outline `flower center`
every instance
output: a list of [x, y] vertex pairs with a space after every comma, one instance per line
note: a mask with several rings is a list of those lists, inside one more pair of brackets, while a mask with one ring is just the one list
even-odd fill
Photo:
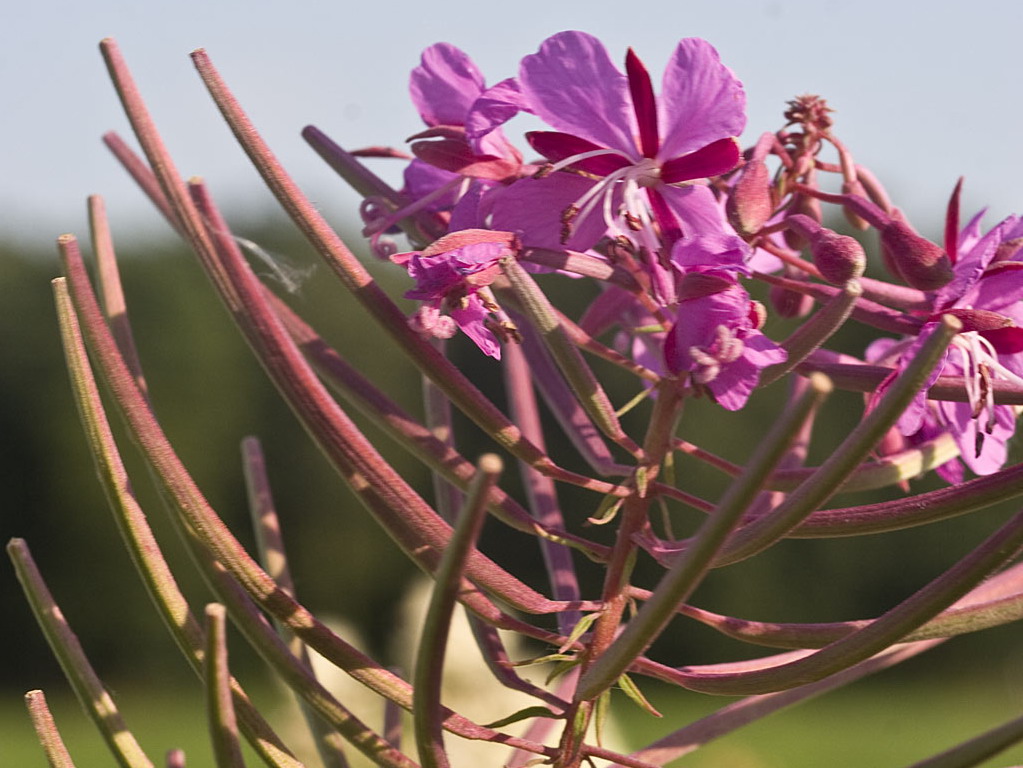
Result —
[[658, 247], [651, 226], [652, 219], [646, 197], [640, 190], [654, 187], [662, 183], [660, 162], [653, 158], [642, 158], [635, 160], [619, 150], [601, 149], [577, 154], [566, 158], [553, 165], [549, 172], [558, 171], [589, 158], [604, 154], [613, 154], [628, 158], [630, 163], [594, 180], [594, 185], [572, 204], [562, 212], [562, 243], [570, 239], [574, 222], [586, 218], [600, 208], [604, 223], [612, 237], [620, 235], [630, 236], [639, 233], [640, 242], [652, 252]]
[[654, 187], [661, 183], [661, 164], [653, 158], [643, 158], [630, 169], [629, 176], [641, 187]]
[[995, 409], [993, 380], [998, 379], [1006, 380], [1018, 385], [1023, 385], [1023, 379], [1018, 376], [999, 362], [997, 353], [990, 341], [977, 332], [968, 332], [955, 335], [951, 346], [958, 352], [969, 403], [972, 410], [972, 418], [978, 421], [976, 453], [978, 457], [983, 449], [984, 435], [992, 433], [995, 425]]
[[694, 381], [700, 384], [706, 384], [717, 378], [723, 365], [734, 362], [743, 354], [745, 347], [743, 342], [733, 330], [722, 324], [715, 327], [714, 338], [710, 344], [703, 347], [693, 345], [689, 348], [688, 353], [694, 364], [692, 375]]

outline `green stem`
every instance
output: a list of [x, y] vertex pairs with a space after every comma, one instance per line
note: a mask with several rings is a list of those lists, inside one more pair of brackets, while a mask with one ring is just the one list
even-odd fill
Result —
[[474, 547], [485, 517], [489, 487], [495, 484], [501, 472], [501, 460], [491, 453], [480, 457], [478, 476], [469, 489], [450, 541], [435, 575], [435, 582], [416, 657], [412, 713], [415, 735], [423, 768], [450, 768], [443, 744], [441, 693], [445, 652], [452, 616], [458, 600], [458, 593], [463, 588], [467, 558]]
[[916, 355], [875, 406], [842, 442], [832, 455], [777, 508], [737, 532], [725, 546], [714, 562], [717, 567], [745, 559], [765, 549], [793, 529], [836, 492], [907, 408], [941, 358], [952, 338], [961, 328], [961, 322], [946, 314]]
[[679, 604], [685, 601], [710, 567], [712, 561], [773, 469], [785, 454], [792, 439], [797, 435], [802, 424], [811, 417], [821, 401], [832, 389], [826, 377], [814, 377], [805, 393], [786, 410], [758, 448], [743, 475], [732, 484], [715, 511], [706, 521], [668, 573], [661, 580], [647, 601], [621, 634], [581, 677], [577, 694], [580, 699], [591, 700], [613, 684], [636, 658], [642, 654], [673, 617]]
[[68, 625], [37, 568], [26, 543], [21, 539], [14, 538], [8, 543], [7, 550], [33, 613], [63, 671], [82, 706], [98, 728], [112, 754], [123, 768], [153, 768], [153, 764], [146, 755], [127, 726], [111, 696], [105, 688], [86, 657], [77, 637]]

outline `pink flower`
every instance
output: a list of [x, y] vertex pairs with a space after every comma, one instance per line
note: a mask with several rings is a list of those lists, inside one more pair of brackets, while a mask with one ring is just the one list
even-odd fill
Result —
[[666, 69], [659, 98], [655, 96], [650, 75], [631, 49], [627, 54], [625, 75], [614, 66], [601, 42], [584, 33], [569, 31], [549, 37], [536, 53], [522, 60], [518, 80], [523, 105], [557, 130], [529, 133], [530, 144], [553, 164], [545, 178], [522, 179], [493, 197], [493, 226], [524, 231], [525, 244], [588, 250], [605, 234], [635, 236], [639, 230], [642, 245], [656, 252], [654, 223], [669, 246], [682, 235], [721, 231], [728, 226], [710, 189], [694, 182], [731, 171], [741, 160], [737, 139], [745, 124], [743, 87], [707, 42], [695, 38], [680, 41]]
[[[932, 381], [940, 375], [964, 377], [969, 402], [928, 401], [925, 386], [897, 424], [901, 433], [913, 439], [947, 430], [956, 439], [963, 462], [979, 476], [999, 470], [1007, 457], [1006, 443], [1014, 434], [1017, 411], [1014, 406], [994, 404], [992, 382], [1000, 380], [1023, 384], [1023, 266], [1015, 257], [1023, 234], [1023, 220], [1010, 216], [984, 235], [980, 235], [980, 213], [959, 233], [948, 252], [954, 264], [952, 281], [932, 294], [932, 314], [918, 337], [901, 340], [881, 339], [868, 346], [867, 361], [894, 364], [899, 371], [933, 329], [941, 314], [954, 314], [963, 324], [963, 331], [955, 337], [943, 361], [932, 374]], [[946, 479], [954, 483], [962, 479], [962, 470], [955, 459], [936, 470]]]
[[676, 320], [665, 341], [664, 354], [667, 368], [674, 373], [688, 373], [692, 384], [697, 388], [710, 393], [718, 403], [728, 410], [738, 410], [744, 406], [759, 379], [760, 370], [767, 366], [783, 362], [788, 358], [785, 351], [759, 331], [763, 318], [763, 310], [726, 271], [691, 271], [682, 281]]
[[500, 260], [517, 252], [515, 238], [508, 233], [479, 230], [465, 230], [441, 238], [424, 251], [394, 255], [391, 260], [405, 267], [417, 285], [405, 293], [406, 298], [424, 302], [410, 319], [410, 325], [423, 334], [441, 338], [450, 338], [459, 328], [487, 355], [500, 360], [501, 348], [494, 328], [507, 335], [510, 330], [488, 287], [501, 273]]
[[[430, 210], [449, 210], [460, 196], [458, 186], [463, 179], [482, 179], [492, 182], [516, 177], [521, 169], [522, 156], [505, 138], [493, 120], [495, 112], [505, 119], [516, 111], [505, 104], [515, 96], [506, 82], [488, 92], [482, 75], [467, 54], [449, 43], [438, 43], [423, 51], [420, 64], [410, 75], [410, 95], [428, 129], [411, 137], [411, 148], [416, 157], [405, 171], [405, 192], [417, 200], [428, 199]], [[466, 128], [470, 120], [476, 126], [474, 130]]]

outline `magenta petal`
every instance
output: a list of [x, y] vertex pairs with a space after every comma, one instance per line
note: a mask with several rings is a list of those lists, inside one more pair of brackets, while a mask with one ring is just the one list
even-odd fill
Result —
[[555, 129], [590, 140], [599, 145], [622, 150], [635, 157], [638, 153], [633, 138], [635, 132], [627, 79], [614, 65], [600, 41], [582, 32], [568, 31], [554, 35], [543, 42], [536, 54], [527, 56], [521, 61], [519, 81], [523, 94], [537, 115]]
[[1023, 352], [1023, 328], [1017, 327], [1008, 327], [981, 332], [981, 333], [992, 345], [999, 355], [1005, 355]]
[[657, 155], [659, 143], [656, 102], [649, 71], [630, 47], [626, 57], [626, 70], [636, 119], [639, 130], [640, 148], [644, 157], [652, 158]]
[[[526, 134], [527, 139], [532, 147], [551, 162], [555, 163], [578, 154], [603, 149], [600, 146], [581, 138], [566, 133], [550, 131], [533, 131]], [[619, 154], [608, 153], [576, 162], [572, 166], [600, 176], [607, 175], [631, 164], [630, 160]]]
[[668, 159], [696, 150], [718, 139], [739, 136], [745, 126], [745, 94], [741, 83], [728, 68], [721, 63], [717, 51], [706, 41], [694, 38], [681, 40], [664, 72], [659, 113], [660, 121], [661, 147], [658, 158]]
[[490, 135], [499, 127], [510, 120], [520, 111], [531, 111], [523, 96], [516, 80], [509, 78], [484, 91], [473, 103], [465, 120], [466, 136], [476, 153], [502, 155], [501, 149], [507, 144], [507, 140], [499, 134]]
[[507, 187], [495, 189], [490, 200], [492, 214], [491, 225], [492, 229], [520, 232], [523, 246], [557, 249], [568, 248], [579, 251], [587, 251], [606, 233], [607, 225], [603, 218], [603, 209], [598, 205], [589, 215], [577, 217], [573, 222], [567, 242], [563, 242], [562, 213], [592, 188], [594, 181], [573, 174], [557, 173], [542, 179], [524, 178]]
[[699, 235], [721, 235], [735, 232], [726, 221], [723, 208], [718, 202], [709, 187], [700, 185], [690, 185], [679, 187], [668, 185], [660, 185], [657, 190], [681, 225], [684, 237]]
[[[457, 174], [442, 169], [418, 159], [414, 159], [406, 168], [404, 172], [404, 192], [413, 199], [418, 200], [434, 192], [440, 188], [458, 178]], [[444, 210], [451, 207], [455, 202], [455, 191], [448, 193], [435, 200], [428, 206], [427, 210], [436, 211]]]
[[733, 138], [723, 138], [688, 154], [670, 159], [662, 164], [661, 177], [665, 184], [670, 184], [718, 176], [731, 171], [738, 166], [741, 156], [741, 150], [737, 140]]
[[463, 125], [471, 106], [484, 89], [484, 78], [470, 58], [462, 51], [449, 43], [438, 43], [428, 48], [423, 52], [420, 65], [411, 72], [410, 89], [412, 100], [426, 125]]
[[487, 327], [485, 321], [488, 314], [481, 301], [476, 295], [470, 295], [464, 308], [452, 309], [450, 314], [462, 332], [468, 336], [484, 354], [499, 360], [501, 356], [501, 346], [494, 334]]
[[[1012, 438], [1015, 428], [1015, 416], [1010, 406], [995, 406], [994, 413], [995, 421], [991, 434], [984, 433], [982, 422], [986, 421], [987, 413], [982, 414], [980, 419], [973, 418], [971, 406], [967, 403], [938, 402], [938, 406], [946, 420], [951, 424], [950, 429], [959, 447], [961, 460], [977, 475], [986, 475], [998, 471], [1003, 465], [1007, 457], [1006, 443]], [[983, 435], [983, 439], [978, 441], [978, 428]], [[978, 444], [981, 449], [978, 454]]]
[[716, 400], [723, 408], [734, 411], [743, 408], [759, 381], [760, 370], [767, 366], [784, 362], [787, 358], [786, 351], [762, 334], [755, 331], [753, 335], [744, 339], [746, 350], [743, 356], [731, 364], [724, 367], [718, 377], [708, 385]]

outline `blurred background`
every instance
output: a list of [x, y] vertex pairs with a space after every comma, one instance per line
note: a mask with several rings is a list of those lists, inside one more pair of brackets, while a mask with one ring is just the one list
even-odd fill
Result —
[[[949, 192], [965, 174], [964, 214], [989, 206], [988, 224], [1023, 208], [1016, 131], [1023, 118], [1017, 45], [1023, 5], [985, 0], [970, 3], [656, 2], [623, 6], [600, 2], [523, 0], [501, 8], [454, 0], [431, 4], [394, 3], [218, 2], [5, 4], [0, 17], [8, 33], [0, 64], [6, 111], [0, 122], [0, 387], [0, 535], [26, 538], [58, 600], [101, 674], [128, 697], [140, 697], [139, 682], [172, 692], [185, 685], [183, 665], [131, 571], [84, 447], [62, 363], [48, 280], [58, 273], [54, 239], [69, 230], [87, 242], [85, 197], [98, 192], [107, 199], [137, 339], [159, 417], [202, 489], [243, 541], [250, 542], [237, 445], [249, 433], [262, 438], [301, 597], [310, 607], [352, 623], [384, 657], [411, 568], [346, 491], [265, 380], [193, 260], [98, 141], [108, 129], [130, 136], [95, 46], [102, 37], [116, 37], [183, 174], [205, 176], [236, 230], [306, 276], [289, 301], [345, 355], [416, 413], [417, 379], [379, 337], [281, 215], [233, 140], [192, 70], [187, 52], [204, 46], [280, 159], [350, 243], [358, 244], [357, 200], [298, 137], [302, 126], [315, 124], [347, 147], [398, 145], [421, 126], [407, 95], [407, 77], [425, 46], [444, 39], [468, 51], [492, 83], [514, 74], [518, 60], [556, 30], [578, 28], [599, 36], [618, 60], [632, 45], [657, 78], [678, 37], [701, 36], [711, 41], [748, 89], [749, 123], [744, 143], [780, 126], [785, 101], [802, 92], [820, 93], [835, 107], [836, 134], [887, 186], [894, 200], [923, 232], [939, 232]], [[704, 607], [749, 618], [822, 621], [875, 616], [945, 569], [1011, 511], [1005, 507], [919, 531], [831, 542], [791, 542], [752, 562], [716, 573], [695, 601]], [[976, 700], [977, 731], [1019, 713], [1023, 665], [1018, 627], [960, 639], [876, 683], [918, 698], [888, 697], [887, 727], [904, 736], [920, 717], [897, 719], [911, 705], [935, 714], [929, 676], [954, 673]], [[1, 566], [0, 698], [13, 702], [28, 688], [67, 690], [7, 564]], [[774, 386], [737, 416], [698, 403], [687, 411], [682, 429], [709, 437], [705, 445], [740, 461], [776, 410], [782, 391]], [[665, 661], [692, 663], [736, 658], [749, 650], [684, 624], [654, 649]], [[136, 461], [136, 484], [154, 526], [197, 606], [208, 600]], [[496, 558], [543, 586], [534, 543], [490, 525], [484, 544]], [[837, 441], [859, 417], [860, 398], [847, 394], [828, 407], [826, 432]], [[22, 713], [0, 705], [0, 745], [29, 731]], [[385, 451], [419, 487], [428, 488], [425, 474], [382, 441]], [[395, 296], [405, 289], [401, 273], [376, 264], [373, 269]], [[591, 498], [566, 494], [565, 507], [578, 520], [590, 513]], [[494, 384], [499, 372], [471, 350], [455, 348]], [[705, 470], [693, 481], [698, 493], [717, 494], [724, 483]], [[851, 329], [839, 342], [850, 353], [862, 352], [863, 338]], [[933, 724], [949, 741], [919, 738], [936, 749], [954, 738], [940, 717]], [[375, 170], [397, 182], [401, 164], [381, 162]], [[240, 646], [233, 662], [244, 670], [259, 666]], [[556, 285], [577, 310], [588, 296]], [[472, 457], [489, 446], [476, 437], [462, 452]], [[798, 765], [790, 751], [784, 760], [727, 765]], [[613, 394], [620, 403], [633, 394], [624, 381]]]

